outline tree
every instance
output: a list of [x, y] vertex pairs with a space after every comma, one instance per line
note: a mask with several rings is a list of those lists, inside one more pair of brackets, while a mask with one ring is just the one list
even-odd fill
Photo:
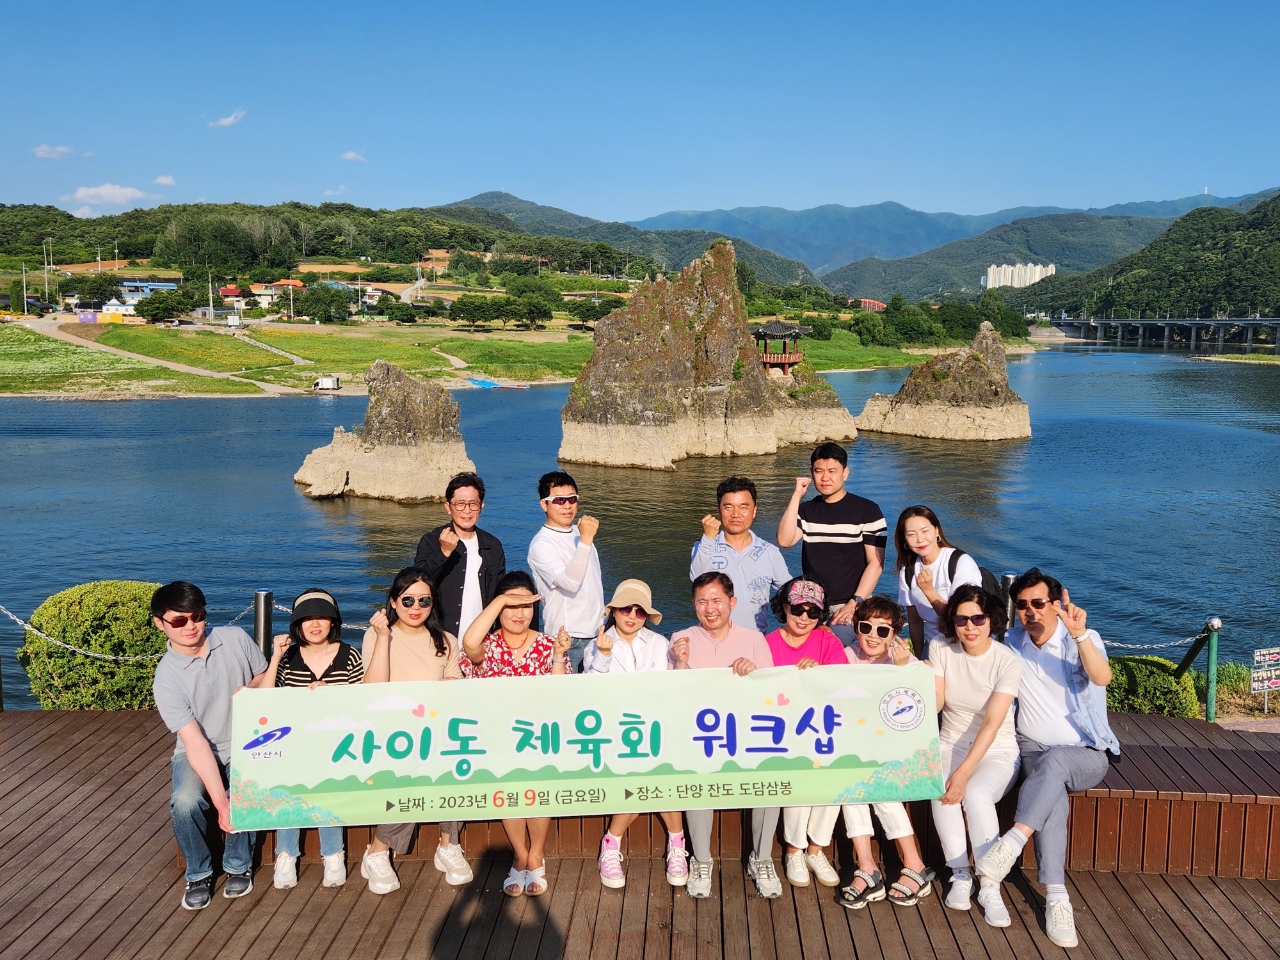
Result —
[[399, 301], [395, 301], [388, 306], [385, 312], [389, 319], [396, 322], [407, 323], [415, 323], [417, 318], [413, 305]]
[[160, 290], [138, 301], [135, 307], [136, 314], [151, 322], [165, 321], [190, 312], [194, 306], [189, 297], [178, 291], [166, 291]]
[[350, 312], [349, 307], [353, 299], [352, 291], [322, 282], [308, 287], [295, 301], [295, 313], [325, 322], [347, 318]]
[[118, 300], [122, 295], [122, 289], [118, 277], [113, 273], [94, 273], [85, 274], [75, 279], [75, 287], [77, 299], [104, 303], [114, 298]]
[[453, 274], [477, 274], [485, 271], [485, 264], [482, 258], [462, 249], [456, 249], [451, 255], [449, 261], [449, 271]]
[[739, 290], [745, 297], [750, 298], [752, 287], [756, 284], [757, 278], [757, 274], [753, 267], [741, 260], [737, 260], [735, 263], [737, 286]]
[[24, 287], [22, 279], [16, 279], [10, 283], [10, 311], [17, 313], [24, 313]]
[[584, 323], [594, 323], [613, 311], [625, 306], [627, 302], [624, 298], [613, 296], [606, 296], [599, 299], [598, 304], [592, 300], [572, 300], [566, 305], [566, 309], [576, 318]]

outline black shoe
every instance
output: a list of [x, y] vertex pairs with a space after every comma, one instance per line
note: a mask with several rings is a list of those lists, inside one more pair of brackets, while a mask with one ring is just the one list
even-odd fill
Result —
[[199, 880], [188, 881], [182, 902], [182, 908], [193, 911], [203, 909], [210, 904], [213, 882], [213, 878], [211, 876]]
[[232, 899], [241, 897], [250, 893], [253, 887], [252, 870], [241, 874], [228, 874], [224, 887], [223, 894], [225, 898]]

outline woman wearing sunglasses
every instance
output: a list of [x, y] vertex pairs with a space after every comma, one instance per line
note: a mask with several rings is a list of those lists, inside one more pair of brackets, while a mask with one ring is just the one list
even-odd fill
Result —
[[[653, 606], [650, 587], [638, 578], [621, 581], [606, 608], [606, 623], [584, 652], [583, 674], [651, 672], [668, 670], [668, 639], [647, 626], [660, 624], [663, 615]], [[598, 864], [602, 885], [615, 889], [625, 886], [625, 874], [622, 868], [621, 839], [639, 814], [614, 814], [601, 844]], [[665, 859], [666, 879], [673, 886], [686, 886], [688, 875], [687, 854], [681, 811], [668, 811], [659, 814], [669, 833]]]
[[[457, 639], [444, 631], [435, 601], [436, 588], [424, 571], [411, 567], [398, 572], [389, 590], [386, 608], [374, 612], [364, 638], [365, 683], [461, 680]], [[372, 893], [383, 894], [399, 889], [399, 882], [390, 861], [391, 850], [400, 855], [407, 853], [418, 830], [418, 823], [379, 824], [360, 866]], [[452, 886], [470, 882], [473, 874], [458, 841], [462, 824], [457, 821], [440, 822], [440, 836], [433, 862]]]
[[952, 592], [963, 584], [982, 586], [982, 576], [978, 564], [972, 557], [950, 544], [934, 511], [925, 505], [907, 507], [899, 516], [895, 532], [896, 565], [898, 572], [898, 603], [907, 610], [907, 625], [915, 650], [921, 654], [930, 640], [943, 635], [938, 621]]
[[[908, 812], [900, 801], [870, 804], [845, 804], [842, 808], [847, 832], [851, 839], [857, 864], [853, 882], [840, 891], [838, 902], [849, 909], [861, 909], [871, 902], [887, 898], [896, 905], [911, 906], [930, 893], [935, 874], [924, 865]], [[902, 609], [887, 596], [875, 595], [857, 605], [854, 620], [857, 643], [845, 649], [848, 662], [860, 665], [905, 665], [918, 661], [912, 653], [909, 639], [898, 636], [904, 623]], [[872, 852], [872, 807], [887, 839], [895, 841], [903, 867], [900, 878], [887, 889]]]
[[[567, 653], [573, 638], [562, 627], [555, 639], [533, 629], [536, 603], [540, 600], [532, 576], [522, 571], [510, 571], [496, 583], [497, 595], [464, 632], [462, 669], [465, 676], [476, 678], [566, 675]], [[514, 863], [503, 885], [504, 893], [513, 897], [523, 895], [538, 896], [546, 892], [545, 845], [551, 817], [504, 818], [503, 825], [513, 849]]]
[[[979, 587], [964, 585], [953, 592], [940, 619], [945, 636], [931, 641], [928, 655], [935, 674], [940, 731], [939, 744], [946, 785], [943, 797], [932, 801], [933, 819], [953, 880], [944, 905], [957, 910], [969, 910], [973, 883], [968, 853], [971, 844], [974, 862], [983, 856], [999, 836], [996, 805], [1015, 782], [1020, 762], [1012, 708], [1023, 670], [1022, 660], [1004, 644], [994, 642], [992, 636], [1006, 627], [1005, 604]], [[982, 876], [978, 899], [988, 925], [1000, 927], [1011, 924], [998, 881]]]
[[[771, 610], [782, 626], [765, 637], [776, 667], [793, 666], [803, 670], [820, 665], [842, 665], [847, 663], [843, 642], [824, 625], [827, 619], [824, 588], [816, 582], [798, 577], [783, 583], [770, 602]], [[788, 879], [794, 886], [807, 886], [810, 882], [810, 869], [823, 886], [838, 886], [840, 877], [825, 856], [824, 848], [831, 843], [834, 826], [839, 814], [839, 806], [787, 807], [782, 810], [786, 849], [783, 866]]]

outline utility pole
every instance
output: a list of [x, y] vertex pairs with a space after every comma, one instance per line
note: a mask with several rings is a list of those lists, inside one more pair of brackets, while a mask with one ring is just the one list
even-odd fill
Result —
[[294, 320], [293, 290], [292, 285], [289, 288], [289, 313], [290, 321]]
[[97, 272], [100, 273], [102, 272], [101, 258], [101, 246], [102, 245], [98, 244], [97, 251], [97, 264], [98, 268]]
[[208, 290], [210, 315], [209, 319], [211, 323], [214, 318], [213, 296], [211, 278], [211, 270], [208, 275]]
[[119, 268], [118, 237], [114, 241], [114, 267], [117, 271]]
[[23, 314], [27, 315], [27, 294], [26, 269], [25, 262], [23, 262], [22, 267], [23, 289]]

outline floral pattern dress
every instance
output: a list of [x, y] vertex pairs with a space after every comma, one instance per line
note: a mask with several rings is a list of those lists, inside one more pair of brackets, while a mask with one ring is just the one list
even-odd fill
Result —
[[515, 677], [542, 676], [551, 674], [555, 639], [545, 634], [537, 634], [528, 647], [523, 658], [517, 662], [514, 657], [499, 628], [485, 637], [483, 645], [483, 658], [481, 663], [475, 664], [464, 653], [460, 659], [464, 678]]

